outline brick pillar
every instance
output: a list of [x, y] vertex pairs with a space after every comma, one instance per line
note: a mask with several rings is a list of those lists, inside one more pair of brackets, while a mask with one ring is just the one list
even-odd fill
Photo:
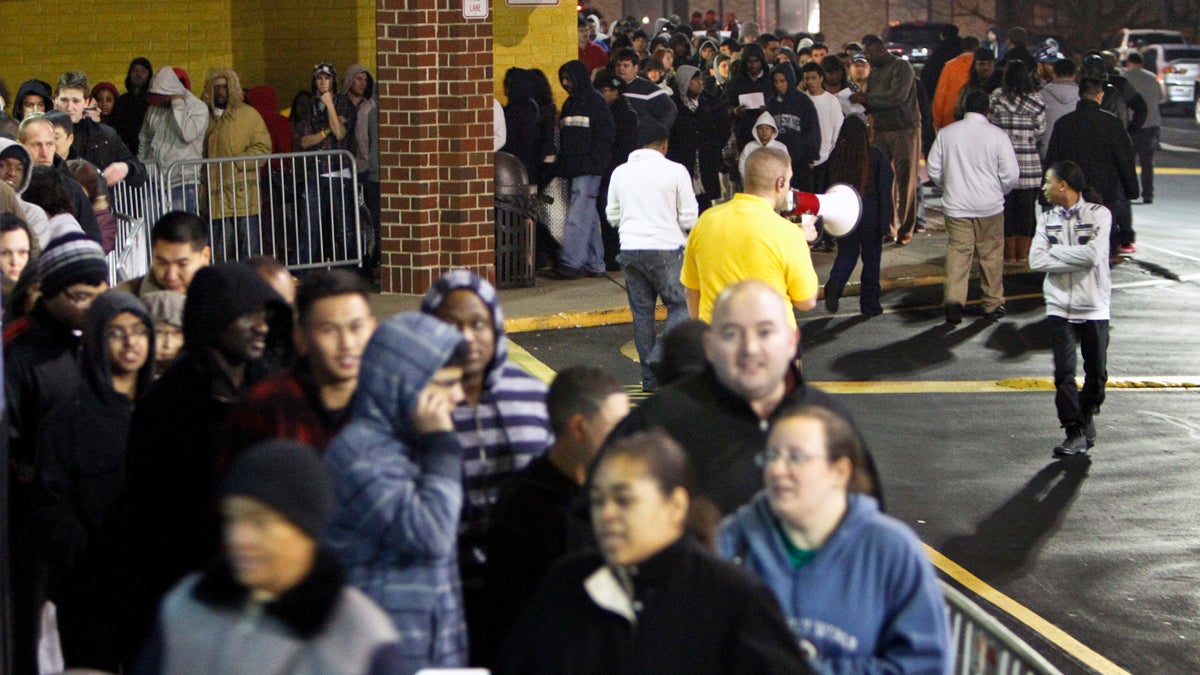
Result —
[[378, 102], [380, 113], [380, 152], [382, 204], [382, 291], [422, 294], [446, 269], [464, 267], [494, 281], [492, 74], [492, 20], [466, 21], [462, 14], [463, 0], [377, 0]]

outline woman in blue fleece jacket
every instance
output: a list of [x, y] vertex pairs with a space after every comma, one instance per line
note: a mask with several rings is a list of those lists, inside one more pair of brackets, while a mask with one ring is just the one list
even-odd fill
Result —
[[801, 646], [816, 671], [826, 673], [950, 673], [953, 661], [944, 603], [931, 566], [916, 536], [903, 523], [879, 512], [876, 501], [856, 488], [864, 484], [861, 446], [846, 421], [824, 407], [800, 406], [780, 411], [769, 435], [766, 449], [760, 456], [766, 489], [722, 523], [718, 544], [720, 553], [756, 573], [776, 595]]

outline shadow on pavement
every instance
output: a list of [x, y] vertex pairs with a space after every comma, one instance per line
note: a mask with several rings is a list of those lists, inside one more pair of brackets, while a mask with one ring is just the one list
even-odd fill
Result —
[[1064, 513], [1074, 499], [1090, 468], [1090, 458], [1085, 455], [1056, 460], [1044, 467], [1015, 495], [979, 523], [974, 533], [950, 538], [941, 544], [939, 551], [986, 582], [993, 585], [1019, 576], [1029, 562], [1032, 552], [1042, 539], [1056, 529]]
[[954, 360], [953, 348], [973, 338], [992, 324], [982, 321], [963, 323], [957, 330], [951, 325], [940, 323], [907, 339], [877, 348], [846, 353], [835, 359], [831, 366], [833, 370], [851, 380], [862, 381], [885, 379], [890, 376], [917, 372]]
[[1001, 353], [1005, 358], [1011, 359], [1020, 357], [1031, 351], [1049, 351], [1052, 347], [1051, 339], [1047, 322], [1044, 318], [1040, 320], [1019, 325], [1013, 321], [1006, 321], [998, 325], [985, 342], [985, 347]]
[[842, 333], [871, 319], [863, 314], [858, 314], [834, 323], [835, 316], [822, 317], [802, 324], [801, 336], [804, 349], [809, 349], [832, 342]]

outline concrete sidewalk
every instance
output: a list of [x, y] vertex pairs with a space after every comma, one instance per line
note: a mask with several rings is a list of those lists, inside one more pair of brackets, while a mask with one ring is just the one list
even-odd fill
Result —
[[[589, 278], [567, 281], [538, 278], [534, 287], [499, 290], [505, 315], [507, 331], [512, 333], [626, 323], [631, 321], [622, 272], [613, 272], [602, 278]], [[926, 196], [926, 231], [914, 234], [912, 242], [903, 247], [892, 244], [885, 244], [881, 266], [882, 301], [887, 306], [889, 290], [943, 283], [946, 236], [937, 199]], [[372, 297], [372, 304], [378, 316], [418, 309], [421, 296], [410, 295], [380, 294]], [[836, 253], [814, 252], [813, 263], [822, 286], [828, 278]], [[843, 296], [857, 295], [860, 268], [856, 268]], [[1006, 274], [1028, 272], [1025, 266], [1006, 265]], [[660, 319], [665, 317], [665, 310], [659, 306]], [[824, 313], [820, 306], [810, 314]]]

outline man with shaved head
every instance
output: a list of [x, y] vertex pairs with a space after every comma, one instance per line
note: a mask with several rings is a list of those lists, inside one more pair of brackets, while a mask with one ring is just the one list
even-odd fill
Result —
[[[732, 512], [762, 488], [762, 471], [754, 463], [754, 455], [765, 447], [767, 429], [776, 410], [785, 403], [802, 403], [829, 407], [850, 420], [849, 412], [833, 397], [804, 383], [794, 358], [800, 335], [793, 322], [792, 305], [766, 281], [742, 280], [723, 289], [714, 300], [711, 317], [712, 329], [704, 336], [705, 370], [662, 387], [621, 422], [610, 436], [608, 442], [643, 430], [663, 429], [686, 449], [693, 467], [697, 495], [712, 502], [723, 515]], [[868, 452], [868, 469], [875, 485], [874, 496], [882, 498], [875, 467]]]
[[818, 283], [812, 264], [807, 241], [817, 236], [811, 225], [800, 226], [785, 219], [777, 213], [786, 209], [792, 175], [791, 163], [787, 153], [765, 147], [753, 152], [746, 161], [745, 192], [736, 194], [730, 201], [707, 210], [700, 218], [688, 239], [681, 275], [691, 317], [712, 321], [715, 298], [726, 286], [745, 279], [759, 279], [791, 302], [785, 317], [788, 326], [795, 331], [796, 323], [790, 307], [807, 311], [816, 306]]

